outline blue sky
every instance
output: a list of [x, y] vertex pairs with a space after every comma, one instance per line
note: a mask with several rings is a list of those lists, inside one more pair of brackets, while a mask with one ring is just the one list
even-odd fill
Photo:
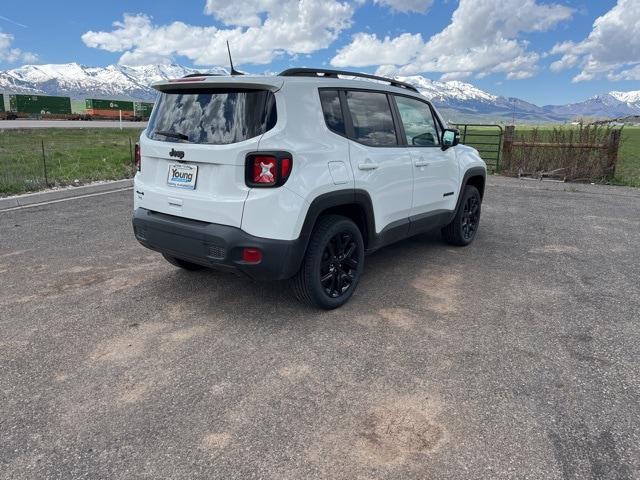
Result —
[[249, 72], [278, 71], [291, 66], [322, 66], [392, 74], [421, 74], [432, 79], [460, 79], [495, 94], [518, 97], [540, 105], [570, 103], [609, 90], [640, 90], [640, 0], [632, 0], [374, 0], [242, 0], [193, 0], [186, 2], [158, 0], [116, 1], [6, 2], [0, 9], [0, 69], [12, 68], [25, 63], [58, 63], [75, 62], [96, 67], [113, 63], [138, 64], [170, 61], [190, 66], [217, 63], [225, 64], [224, 39], [230, 39], [236, 63]]

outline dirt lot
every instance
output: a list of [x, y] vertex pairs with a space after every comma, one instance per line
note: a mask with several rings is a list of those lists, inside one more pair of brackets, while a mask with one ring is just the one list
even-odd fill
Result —
[[363, 282], [348, 307], [327, 314], [298, 306], [283, 284], [258, 284], [224, 273], [179, 271], [136, 243], [130, 230], [130, 191], [0, 213], [0, 479], [142, 478], [299, 479], [477, 479], [500, 478], [563, 479], [640, 479], [640, 190], [564, 185], [492, 178], [488, 187], [479, 237], [474, 245], [463, 250], [444, 245], [437, 234], [418, 236], [368, 257]]

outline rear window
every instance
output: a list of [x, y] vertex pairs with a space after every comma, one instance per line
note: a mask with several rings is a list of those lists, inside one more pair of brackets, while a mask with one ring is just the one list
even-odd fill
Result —
[[353, 91], [348, 91], [346, 94], [347, 103], [353, 123], [354, 131], [354, 140], [370, 146], [388, 146], [397, 145], [397, 139], [390, 105], [386, 94], [375, 92]]
[[147, 136], [152, 139], [161, 141], [219, 145], [236, 143], [259, 136], [274, 127], [277, 120], [275, 97], [271, 91], [263, 90], [181, 90], [162, 92], [158, 98], [147, 128]]

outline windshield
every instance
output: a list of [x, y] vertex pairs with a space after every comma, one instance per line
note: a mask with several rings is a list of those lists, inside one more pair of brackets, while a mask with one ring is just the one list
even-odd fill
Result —
[[159, 95], [147, 128], [147, 136], [153, 140], [184, 143], [213, 144], [217, 145], [237, 143], [261, 135], [275, 126], [277, 118], [274, 93], [266, 90], [229, 89], [195, 90], [179, 90], [163, 92]]

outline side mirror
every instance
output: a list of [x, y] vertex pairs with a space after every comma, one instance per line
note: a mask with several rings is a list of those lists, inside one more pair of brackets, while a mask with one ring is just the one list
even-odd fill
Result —
[[427, 132], [412, 138], [412, 145], [417, 146], [433, 146], [437, 144], [433, 134], [429, 132]]
[[459, 140], [460, 138], [458, 129], [444, 129], [442, 136], [442, 149], [445, 150], [451, 147], [455, 146], [459, 144]]

